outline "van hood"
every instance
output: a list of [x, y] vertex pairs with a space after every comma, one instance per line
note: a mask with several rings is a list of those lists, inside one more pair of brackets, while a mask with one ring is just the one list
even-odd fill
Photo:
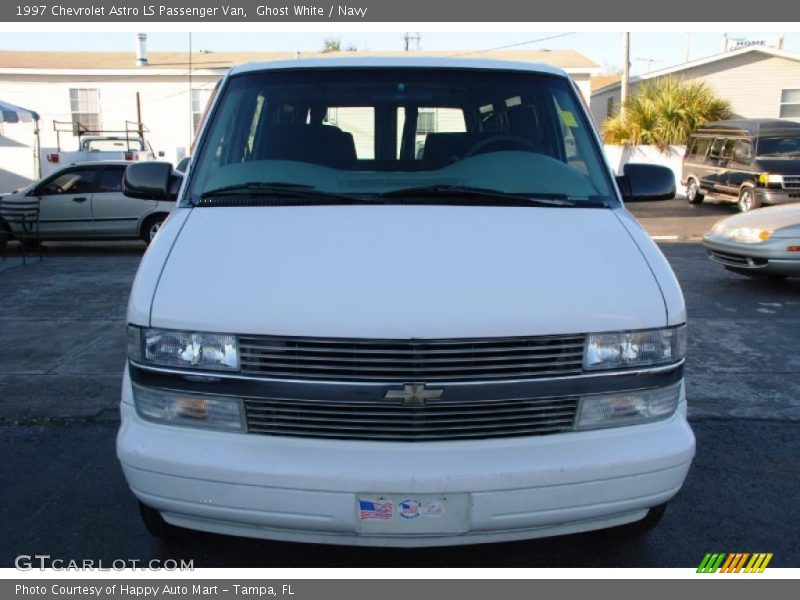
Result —
[[656, 327], [666, 325], [666, 307], [659, 287], [641, 252], [613, 210], [572, 208], [361, 205], [357, 206], [213, 207], [192, 209], [166, 261], [153, 298], [150, 326], [243, 334], [388, 339], [517, 336], [578, 333]]
[[761, 171], [778, 174], [793, 175], [800, 175], [800, 158], [776, 158], [758, 157], [756, 163], [756, 168]]

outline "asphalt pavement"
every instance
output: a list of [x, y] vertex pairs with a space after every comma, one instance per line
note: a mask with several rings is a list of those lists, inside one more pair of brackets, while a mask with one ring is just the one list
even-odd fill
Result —
[[696, 566], [706, 552], [775, 552], [772, 565], [800, 567], [800, 527], [798, 521], [800, 426], [800, 280], [757, 281], [731, 274], [709, 261], [701, 245], [694, 242], [714, 221], [735, 211], [730, 205], [689, 206], [678, 200], [629, 206], [654, 237], [685, 242], [660, 245], [680, 279], [689, 309], [690, 344], [686, 370], [691, 422], [698, 439], [698, 454], [683, 490], [671, 504], [660, 526], [645, 539], [627, 540], [600, 534], [583, 534], [528, 542], [422, 550], [356, 549], [247, 540], [201, 534], [167, 547], [145, 532], [114, 455], [120, 377], [125, 358], [124, 324], [127, 295], [144, 247], [137, 243], [97, 244], [44, 244], [44, 260], [21, 265], [15, 250], [0, 267], [0, 439], [2, 491], [0, 506], [0, 566], [11, 566], [17, 554], [41, 554], [74, 559], [193, 558], [198, 566], [404, 566], [423, 567], [446, 566]]

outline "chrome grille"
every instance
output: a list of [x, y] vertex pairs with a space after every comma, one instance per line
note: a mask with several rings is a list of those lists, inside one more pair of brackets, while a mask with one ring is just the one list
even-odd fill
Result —
[[571, 430], [577, 408], [577, 397], [542, 399], [522, 399], [487, 402], [467, 402], [451, 403], [440, 401], [422, 406], [410, 406], [391, 401], [369, 402], [310, 401], [278, 399], [245, 399], [248, 433], [311, 438], [325, 438], [414, 442], [544, 435]]
[[784, 188], [789, 189], [800, 189], [800, 176], [788, 176], [784, 175], [783, 178]]
[[354, 381], [375, 380], [394, 382], [523, 378], [581, 374], [584, 342], [584, 335], [460, 340], [369, 340], [241, 336], [239, 341], [242, 373], [289, 379], [317, 379]]

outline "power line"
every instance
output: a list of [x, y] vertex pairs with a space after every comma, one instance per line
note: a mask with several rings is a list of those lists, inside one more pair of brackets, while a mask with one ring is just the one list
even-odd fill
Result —
[[568, 32], [535, 39], [516, 43], [479, 50], [474, 50], [451, 55], [454, 56], [463, 56], [472, 54], [506, 49], [537, 43], [572, 35], [576, 32]]

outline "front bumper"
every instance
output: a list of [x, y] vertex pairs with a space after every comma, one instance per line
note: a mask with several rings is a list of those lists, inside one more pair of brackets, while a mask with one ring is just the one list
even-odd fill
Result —
[[[133, 406], [130, 380], [126, 369], [121, 406], [122, 422], [117, 441], [117, 453], [130, 488], [141, 502], [160, 511], [167, 521], [178, 526], [218, 533], [289, 541], [374, 546], [423, 546], [452, 545], [535, 538], [610, 527], [642, 519], [649, 508], [664, 503], [678, 492], [687, 474], [695, 449], [695, 439], [686, 420], [686, 405], [683, 396], [676, 414], [668, 420], [642, 425], [537, 437], [419, 443], [378, 442], [292, 438], [218, 432], [156, 424], [140, 419]], [[356, 502], [359, 494], [467, 494], [468, 504], [465, 529], [457, 534], [429, 534], [419, 533], [380, 535], [360, 533]]]
[[764, 242], [753, 244], [738, 243], [724, 237], [713, 235], [706, 235], [702, 241], [711, 260], [729, 268], [743, 270], [756, 271], [771, 275], [800, 276], [800, 252], [790, 252], [785, 249], [793, 245], [797, 245], [797, 240], [790, 238], [771, 238]]
[[756, 193], [762, 204], [769, 205], [773, 205], [800, 202], [800, 189], [784, 190], [775, 190], [763, 188], [756, 188]]

